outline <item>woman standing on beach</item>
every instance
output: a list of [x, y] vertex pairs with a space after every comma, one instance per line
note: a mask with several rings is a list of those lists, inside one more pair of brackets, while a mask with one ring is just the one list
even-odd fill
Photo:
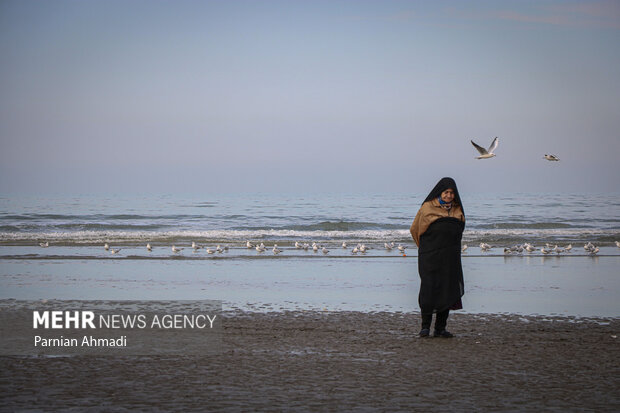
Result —
[[464, 211], [455, 181], [447, 177], [440, 180], [424, 201], [413, 222], [410, 229], [411, 234], [419, 249], [418, 260], [418, 268], [421, 281], [419, 296], [419, 302], [422, 319], [422, 328], [419, 334], [423, 338], [429, 336], [433, 313], [436, 313], [434, 337], [450, 338], [454, 336], [446, 330], [449, 311], [462, 308], [461, 298], [464, 292], [463, 274], [461, 264], [461, 239], [465, 224], [465, 218]]

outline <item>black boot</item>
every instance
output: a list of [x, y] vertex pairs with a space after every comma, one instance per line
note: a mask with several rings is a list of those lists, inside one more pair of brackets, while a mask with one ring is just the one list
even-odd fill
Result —
[[422, 318], [422, 328], [419, 334], [420, 337], [428, 337], [430, 334], [430, 329], [432, 321], [432, 313], [423, 313], [421, 314]]
[[447, 321], [449, 314], [449, 309], [442, 312], [438, 312], [436, 315], [435, 326], [434, 337], [452, 338], [453, 334], [449, 333], [446, 329]]

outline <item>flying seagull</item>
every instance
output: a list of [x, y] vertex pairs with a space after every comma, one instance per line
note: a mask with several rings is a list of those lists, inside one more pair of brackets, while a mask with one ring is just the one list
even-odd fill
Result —
[[545, 154], [544, 157], [546, 160], [551, 161], [560, 161], [560, 160], [557, 156], [553, 155], [549, 155]]
[[480, 155], [480, 156], [475, 159], [484, 159], [491, 158], [495, 156], [494, 151], [497, 148], [498, 144], [498, 137], [495, 137], [488, 150], [476, 144], [472, 139], [471, 142], [475, 148], [479, 151]]

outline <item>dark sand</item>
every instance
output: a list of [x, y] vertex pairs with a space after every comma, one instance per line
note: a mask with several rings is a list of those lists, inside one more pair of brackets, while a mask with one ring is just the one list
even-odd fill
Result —
[[562, 411], [569, 410], [620, 411], [620, 341], [612, 336], [619, 334], [620, 320], [529, 317], [501, 315], [451, 315], [448, 327], [458, 337], [451, 339], [417, 337], [419, 314], [340, 312], [336, 313], [291, 312], [266, 314], [230, 313], [224, 321], [224, 352], [220, 355], [200, 357], [104, 357], [82, 356], [55, 358], [0, 357], [0, 405], [4, 411], [35, 410], [113, 411], [206, 411], [292, 410], [473, 411]]

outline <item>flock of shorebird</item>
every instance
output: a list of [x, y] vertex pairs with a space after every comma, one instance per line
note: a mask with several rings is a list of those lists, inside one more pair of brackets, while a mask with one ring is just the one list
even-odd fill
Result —
[[[495, 137], [488, 149], [486, 149], [477, 144], [472, 140], [471, 141], [472, 145], [477, 149], [480, 154], [476, 159], [487, 159], [497, 156], [494, 152], [497, 147], [499, 142], [498, 137]], [[554, 155], [545, 154], [543, 158], [549, 161], [561, 161], [558, 157]]]
[[[517, 245], [510, 247], [504, 247], [503, 251], [505, 255], [517, 254], [521, 254], [525, 252], [531, 253], [540, 250], [527, 242], [523, 244]], [[560, 254], [572, 251], [572, 243], [564, 247], [559, 247], [557, 244], [552, 246], [551, 244], [547, 243], [542, 248], [541, 246], [540, 251], [543, 255], [548, 255], [552, 253]], [[590, 242], [587, 242], [583, 247], [585, 251], [591, 255], [596, 255], [601, 249]], [[486, 243], [482, 242], [479, 246], [482, 252], [486, 252], [492, 249], [493, 247]], [[462, 248], [463, 254], [469, 248], [465, 243]], [[620, 241], [615, 241], [616, 246], [620, 249]]]
[[[255, 249], [258, 253], [262, 253], [270, 249], [276, 255], [283, 252], [275, 242], [272, 247], [267, 247], [263, 242], [254, 244], [247, 240], [245, 244], [247, 249]], [[326, 247], [315, 242], [311, 244], [307, 243], [301, 243], [297, 241], [294, 243], [295, 249], [310, 250], [316, 252], [320, 251], [326, 255], [330, 252]], [[215, 248], [204, 247], [192, 242], [191, 249], [195, 252], [203, 248], [209, 254], [228, 252], [230, 246], [223, 246], [219, 245]], [[355, 255], [359, 253], [364, 254], [372, 248], [364, 244], [358, 243], [350, 252]], [[394, 247], [404, 255], [407, 247], [400, 244], [396, 247], [394, 242], [389, 243], [384, 243], [385, 250], [392, 250]], [[114, 254], [118, 253], [122, 249], [113, 249], [108, 243], [104, 243], [104, 249]], [[172, 245], [171, 250], [173, 253], [178, 254], [186, 248]], [[147, 251], [151, 252], [153, 248], [149, 242], [146, 246]], [[341, 244], [343, 249], [348, 249], [346, 241]], [[49, 242], [39, 244], [43, 247], [49, 247]]]
[[[316, 242], [312, 242], [312, 245], [306, 242], [302, 243], [295, 241], [294, 245], [295, 249], [307, 251], [311, 250], [316, 253], [320, 251], [325, 255], [331, 252], [325, 246], [317, 244]], [[354, 255], [361, 254], [365, 254], [371, 247], [361, 243], [357, 243], [350, 252]], [[262, 241], [260, 244], [255, 245], [248, 241], [246, 241], [246, 247], [250, 249], [254, 248], [259, 253], [265, 252], [267, 248]], [[395, 242], [384, 243], [384, 247], [388, 250], [395, 248]], [[283, 251], [278, 248], [277, 244], [274, 244], [272, 251], [276, 255]], [[405, 253], [406, 247], [400, 244], [396, 248], [403, 254]], [[348, 249], [349, 247], [346, 241], [343, 241], [341, 245], [343, 249]]]
[[[528, 253], [532, 253], [539, 250], [544, 255], [548, 255], [552, 253], [560, 254], [569, 252], [573, 249], [572, 244], [563, 247], [546, 243], [544, 247], [538, 248], [529, 243], [525, 243], [509, 247], [504, 247], [503, 251], [505, 255]], [[312, 241], [312, 244], [295, 241], [294, 245], [295, 249], [307, 251], [320, 252], [326, 255], [331, 251], [324, 246]], [[245, 244], [247, 249], [255, 249], [258, 253], [262, 253], [266, 251], [270, 248], [274, 255], [280, 254], [284, 250], [279, 249], [277, 244], [273, 243], [273, 247], [267, 247], [263, 242], [254, 244], [247, 240]], [[203, 248], [208, 254], [228, 252], [229, 246], [223, 246], [218, 245], [214, 248], [205, 247], [192, 242], [191, 249], [195, 252]], [[369, 250], [374, 248], [358, 242], [351, 250], [352, 255], [364, 254]], [[399, 244], [396, 247], [394, 242], [385, 243], [383, 247], [388, 251], [392, 251], [395, 247], [401, 254], [405, 255], [407, 246]], [[596, 255], [601, 249], [588, 241], [583, 247], [585, 251], [591, 255]], [[121, 248], [112, 248], [108, 243], [104, 243], [104, 249], [112, 254], [116, 254], [120, 252]], [[494, 247], [487, 243], [483, 242], [479, 244], [481, 252], [487, 252], [494, 248]], [[186, 248], [172, 245], [171, 250], [173, 253], [178, 254]], [[49, 241], [44, 242], [40, 242], [39, 246], [45, 248], [49, 247]], [[349, 248], [347, 241], [343, 241], [341, 245], [344, 250]], [[464, 244], [461, 250], [464, 254], [468, 249], [468, 245]], [[151, 252], [153, 248], [149, 242], [146, 246], [147, 251]], [[616, 246], [620, 249], [620, 241], [615, 241]]]

